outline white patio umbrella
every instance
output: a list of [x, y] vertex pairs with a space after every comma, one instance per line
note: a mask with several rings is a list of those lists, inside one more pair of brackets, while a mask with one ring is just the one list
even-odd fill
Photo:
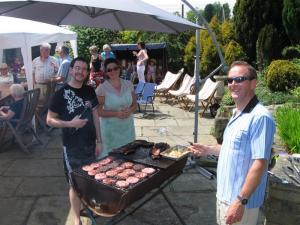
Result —
[[199, 28], [199, 26], [184, 19], [139, 0], [65, 0], [42, 0], [38, 1], [30, 0], [13, 1], [9, 0], [4, 1], [0, 0], [0, 15], [16, 17], [33, 20], [58, 25], [78, 25], [110, 29], [115, 30], [138, 30], [171, 33], [178, 33], [186, 30]]

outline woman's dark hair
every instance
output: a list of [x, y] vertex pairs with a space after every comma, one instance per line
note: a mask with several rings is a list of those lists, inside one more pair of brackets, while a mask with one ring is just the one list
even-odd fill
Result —
[[[115, 63], [120, 69], [121, 67], [119, 61], [117, 59], [113, 58], [109, 58], [105, 60], [104, 63], [104, 68], [106, 72], [107, 70], [107, 66], [112, 63]], [[105, 74], [105, 79], [109, 79], [110, 78], [106, 75]], [[121, 76], [121, 68], [120, 70], [120, 75], [118, 76]]]
[[145, 49], [145, 43], [143, 42], [138, 42], [138, 45], [140, 45], [142, 49]]

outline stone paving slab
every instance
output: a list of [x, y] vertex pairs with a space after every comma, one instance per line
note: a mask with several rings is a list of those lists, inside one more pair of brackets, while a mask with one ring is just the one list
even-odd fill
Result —
[[31, 211], [30, 215], [27, 222], [27, 225], [66, 225], [69, 217], [69, 203], [68, 196], [66, 195], [64, 196], [56, 197], [41, 197], [36, 201], [34, 206]]
[[9, 168], [13, 161], [12, 159], [1, 159], [0, 162], [0, 175], [1, 175]]
[[31, 209], [35, 203], [35, 199], [31, 198], [4, 198], [6, 199], [1, 199], [0, 208], [0, 224], [3, 225], [31, 225], [30, 223], [26, 223], [27, 218], [30, 213]]
[[61, 195], [65, 196], [65, 193], [69, 192], [68, 191], [68, 184], [67, 184], [65, 176], [62, 174], [60, 174], [64, 176], [60, 177], [27, 177], [23, 178], [22, 184], [20, 185], [16, 191], [15, 195], [19, 197], [25, 196], [29, 197], [30, 196], [57, 196]]
[[17, 177], [0, 177], [0, 198], [5, 197], [13, 197], [18, 187], [22, 182], [23, 178]]
[[38, 177], [55, 176], [61, 176], [63, 173], [62, 159], [45, 159], [39, 160], [41, 159], [35, 159], [29, 160], [23, 159], [25, 160], [14, 160], [12, 164], [4, 174], [4, 176], [34, 176]]

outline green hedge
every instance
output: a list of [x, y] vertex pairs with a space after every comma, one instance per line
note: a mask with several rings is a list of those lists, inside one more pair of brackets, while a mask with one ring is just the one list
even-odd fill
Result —
[[292, 62], [287, 60], [274, 60], [276, 61], [272, 61], [272, 62], [268, 68], [266, 75], [267, 86], [269, 87], [271, 91], [289, 91], [294, 88], [300, 86], [300, 68]]

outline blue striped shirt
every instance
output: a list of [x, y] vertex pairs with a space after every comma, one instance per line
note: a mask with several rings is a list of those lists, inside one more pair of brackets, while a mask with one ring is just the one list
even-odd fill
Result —
[[[230, 120], [225, 130], [223, 138], [223, 142], [220, 153], [217, 171], [218, 176], [217, 183], [217, 199], [228, 204], [234, 201], [240, 193], [249, 170], [255, 159], [264, 159], [269, 160], [271, 155], [271, 150], [275, 129], [275, 124], [271, 115], [265, 107], [259, 103], [249, 112], [242, 112], [233, 116]], [[257, 187], [250, 197], [246, 208], [255, 208], [259, 207], [263, 204], [267, 179], [267, 170], [266, 168]]]

